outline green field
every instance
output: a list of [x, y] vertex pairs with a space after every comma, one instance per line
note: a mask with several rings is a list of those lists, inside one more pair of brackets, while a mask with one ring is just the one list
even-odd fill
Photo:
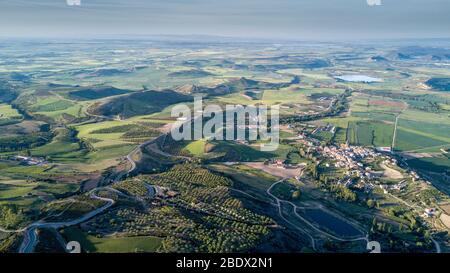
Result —
[[104, 103], [90, 109], [93, 113], [106, 116], [119, 116], [122, 118], [128, 118], [143, 115], [147, 115], [159, 112], [170, 105], [182, 102], [191, 102], [192, 98], [191, 96], [178, 93], [171, 90], [166, 90], [162, 91], [148, 91], [133, 93], [119, 97], [113, 98]]
[[[195, 43], [194, 38], [166, 44], [158, 38], [157, 42], [140, 39], [79, 41], [75, 43], [4, 41], [1, 47], [5, 57], [0, 68], [0, 227], [19, 228], [40, 221], [55, 222], [78, 218], [106, 204], [90, 195], [95, 188], [99, 196], [115, 199], [114, 205], [82, 223], [58, 230], [66, 241], [80, 241], [83, 252], [98, 253], [171, 252], [192, 253], [271, 253], [313, 252], [366, 252], [365, 241], [343, 242], [319, 232], [294, 213], [302, 213], [320, 228], [332, 230], [310, 215], [286, 202], [277, 202], [267, 192], [305, 208], [319, 208], [333, 212], [358, 226], [374, 241], [380, 242], [384, 252], [406, 253], [434, 251], [430, 233], [444, 248], [449, 238], [437, 219], [420, 217], [425, 207], [439, 207], [450, 202], [448, 181], [450, 137], [450, 93], [445, 92], [450, 74], [444, 65], [447, 51], [429, 46], [405, 47], [400, 41], [372, 46], [368, 44], [334, 43], [235, 42], [225, 39], [212, 43]], [[175, 141], [169, 134], [170, 125], [178, 120], [172, 114], [173, 106], [184, 105], [193, 109], [194, 97], [203, 97], [203, 106], [216, 104], [223, 108], [227, 105], [280, 106], [280, 145], [276, 151], [260, 151], [266, 139], [221, 141], [209, 139]], [[54, 233], [40, 230], [36, 252], [62, 250]], [[337, 81], [336, 76], [356, 74], [380, 78], [381, 82], [374, 83]], [[372, 152], [378, 147], [389, 147], [395, 142], [393, 154]], [[417, 55], [402, 59], [399, 52], [418, 51]], [[18, 156], [40, 157], [45, 163], [34, 165], [33, 159]], [[404, 181], [406, 187], [399, 191], [393, 186]], [[18, 234], [14, 244], [21, 244], [24, 235]], [[0, 252], [6, 236], [0, 233]], [[370, 147], [362, 149], [339, 144]], [[421, 179], [413, 178], [413, 171], [417, 172]], [[413, 205], [408, 207], [395, 197]], [[149, 146], [140, 145], [154, 139]]]
[[357, 122], [350, 122], [347, 132], [347, 139], [351, 144], [356, 145], [366, 146], [383, 147], [387, 147], [391, 146], [393, 136], [393, 132], [394, 128], [393, 125], [375, 121], [359, 121]]
[[288, 145], [280, 144], [277, 150], [272, 152], [268, 152], [260, 151], [260, 146], [252, 146], [241, 144], [236, 143], [228, 141], [212, 141], [211, 144], [215, 145], [211, 150], [212, 154], [220, 155], [220, 161], [228, 161], [232, 162], [245, 161], [262, 161], [268, 159], [276, 158], [285, 159], [287, 155], [292, 148]]
[[64, 194], [71, 192], [75, 192], [79, 189], [79, 185], [74, 183], [32, 182], [25, 180], [21, 180], [20, 177], [26, 178], [27, 177], [26, 173], [22, 174], [18, 173], [16, 168], [7, 172], [12, 171], [11, 176], [17, 176], [9, 179], [3, 178], [0, 179], [0, 205], [13, 205], [25, 212], [26, 211], [39, 211], [42, 205], [46, 203], [40, 196], [47, 196], [49, 197], [57, 195]]
[[440, 157], [424, 158], [414, 159], [408, 160], [408, 163], [411, 167], [416, 168], [422, 170], [440, 173], [447, 171], [450, 169], [450, 158], [447, 156], [438, 156]]
[[58, 111], [65, 110], [75, 105], [76, 104], [66, 100], [62, 100], [55, 97], [48, 97], [50, 98], [41, 99], [32, 107], [31, 108], [32, 111], [37, 112], [53, 112]]
[[40, 114], [46, 116], [47, 116], [58, 121], [59, 121], [66, 118], [67, 117], [73, 118], [84, 117], [85, 115], [83, 111], [83, 105], [76, 104], [66, 109], [62, 110], [50, 111], [46, 111], [36, 112], [36, 114]]
[[203, 155], [205, 152], [205, 147], [207, 142], [205, 140], [201, 139], [190, 143], [187, 145], [185, 149], [191, 153], [192, 155], [199, 156]]
[[282, 90], [266, 90], [263, 95], [262, 102], [262, 103], [270, 105], [281, 103], [308, 103], [308, 100], [306, 96], [306, 92], [302, 92], [302, 90], [301, 90], [280, 89]]
[[8, 104], [0, 104], [0, 120], [3, 119], [21, 119], [22, 117], [19, 112], [10, 105]]
[[[353, 95], [350, 103], [351, 115], [338, 118], [331, 118], [323, 119], [324, 122], [333, 124], [337, 126], [334, 141], [341, 143], [347, 141], [351, 144], [356, 145], [380, 147], [391, 147], [393, 140], [394, 126], [397, 115], [399, 117], [394, 149], [398, 151], [439, 152], [441, 148], [445, 148], [450, 142], [449, 131], [450, 133], [450, 121], [444, 113], [427, 112], [428, 107], [421, 110], [415, 108], [425, 103], [427, 98], [434, 101], [434, 97], [429, 98], [424, 96], [419, 100], [410, 100], [411, 95], [403, 95], [389, 94], [383, 91], [378, 92], [391, 96], [401, 98], [405, 98], [405, 100], [395, 100], [380, 96], [369, 96], [365, 94], [357, 93]], [[409, 104], [410, 108], [405, 107]]]
[[11, 181], [13, 182], [0, 182], [0, 201], [3, 201], [3, 199], [12, 199], [25, 196], [26, 195], [30, 193], [38, 187], [38, 183], [26, 183], [25, 181], [17, 182]]
[[76, 241], [80, 242], [83, 251], [89, 252], [110, 253], [123, 253], [146, 252], [155, 252], [161, 245], [162, 239], [157, 237], [152, 236], [130, 237], [105, 237], [99, 238], [95, 236], [85, 234], [79, 229], [75, 227], [65, 229], [62, 233], [69, 241]]
[[69, 92], [68, 95], [71, 98], [78, 100], [92, 100], [104, 98], [106, 97], [120, 95], [128, 93], [130, 91], [118, 89], [113, 87], [93, 87], [91, 88], [86, 88], [74, 91]]
[[[95, 148], [99, 148], [111, 146], [116, 145], [120, 145], [129, 144], [129, 142], [122, 139], [122, 137], [126, 131], [119, 128], [126, 128], [123, 126], [133, 126], [134, 122], [128, 121], [104, 121], [104, 122], [75, 126], [78, 133], [77, 137], [84, 140], [88, 141]], [[107, 131], [110, 133], [103, 133]]]
[[85, 103], [76, 103], [66, 99], [61, 98], [57, 96], [48, 96], [46, 97], [39, 97], [35, 100], [31, 100], [31, 105], [29, 106], [29, 110], [34, 113], [48, 117], [55, 120], [63, 120], [67, 118], [77, 118], [86, 116], [83, 110]]
[[414, 150], [420, 151], [425, 149], [429, 149], [432, 147], [441, 147], [444, 145], [449, 144], [448, 142], [444, 142], [424, 135], [412, 132], [399, 128], [397, 131], [397, 135], [395, 143], [395, 150], [402, 151], [416, 151]]
[[320, 131], [315, 134], [314, 133], [314, 137], [321, 141], [326, 142], [328, 142], [332, 140], [334, 135], [331, 132], [327, 131]]
[[450, 124], [442, 123], [438, 123], [431, 120], [431, 122], [415, 121], [413, 120], [399, 119], [398, 128], [406, 130], [404, 131], [416, 132], [422, 136], [427, 137], [441, 141], [450, 143]]
[[47, 157], [51, 157], [53, 161], [59, 158], [72, 157], [73, 153], [81, 150], [81, 144], [76, 140], [74, 136], [75, 132], [73, 132], [65, 128], [60, 128], [55, 131], [56, 135], [51, 142], [43, 146], [33, 149], [31, 152], [33, 156]]
[[379, 121], [395, 122], [395, 116], [393, 113], [385, 112], [371, 111], [373, 112], [352, 112], [352, 116], [355, 117], [372, 120]]
[[0, 126], [14, 124], [18, 123], [23, 120], [21, 119], [23, 118], [21, 114], [15, 109], [10, 106], [12, 105], [6, 104], [0, 104]]

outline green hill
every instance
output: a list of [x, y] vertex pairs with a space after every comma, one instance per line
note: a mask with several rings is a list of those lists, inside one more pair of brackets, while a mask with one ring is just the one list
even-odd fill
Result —
[[103, 104], [98, 105], [93, 109], [93, 113], [106, 116], [116, 116], [118, 115], [122, 118], [127, 118], [140, 115], [146, 115], [158, 112], [170, 105], [186, 101], [190, 101], [192, 100], [191, 96], [181, 94], [171, 90], [165, 90], [163, 91], [146, 91], [130, 94], [126, 96], [118, 98], [114, 98]]
[[436, 90], [441, 91], [445, 91], [449, 92], [450, 90], [450, 78], [432, 78], [426, 82], [427, 85]]
[[129, 93], [129, 91], [116, 88], [107, 86], [106, 87], [102, 86], [103, 87], [91, 87], [69, 92], [68, 94], [71, 99], [82, 100], [92, 100], [97, 99]]

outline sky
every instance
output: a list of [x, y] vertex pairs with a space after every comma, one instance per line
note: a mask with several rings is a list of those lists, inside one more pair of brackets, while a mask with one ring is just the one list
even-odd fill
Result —
[[[0, 37], [64, 37], [72, 38], [85, 37], [89, 38], [122, 35], [206, 35], [236, 37], [246, 37], [303, 40], [387, 39], [398, 38], [450, 38], [450, 0], [81, 0], [81, 6], [71, 6], [66, 3], [74, 0], [0, 0]], [[381, 2], [381, 5], [369, 5], [368, 2]]]

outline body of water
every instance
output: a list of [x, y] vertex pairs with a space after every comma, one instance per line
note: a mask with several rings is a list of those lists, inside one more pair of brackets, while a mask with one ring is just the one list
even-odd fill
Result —
[[381, 79], [368, 76], [364, 75], [344, 75], [342, 76], [336, 76], [335, 78], [342, 81], [351, 82], [360, 82], [369, 83], [378, 82], [382, 82], [382, 80]]
[[339, 218], [321, 209], [306, 209], [301, 211], [301, 215], [308, 220], [326, 228], [327, 229], [333, 231], [336, 235], [340, 236], [349, 237], [362, 236], [362, 233], [351, 225]]

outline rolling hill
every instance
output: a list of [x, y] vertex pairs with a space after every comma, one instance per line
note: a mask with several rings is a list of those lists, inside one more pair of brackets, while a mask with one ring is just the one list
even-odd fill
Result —
[[97, 105], [90, 109], [94, 114], [108, 116], [119, 116], [122, 118], [127, 118], [139, 115], [146, 115], [158, 112], [170, 105], [186, 101], [192, 100], [191, 96], [181, 94], [171, 90], [166, 90], [162, 91], [145, 91], [131, 94], [118, 98], [114, 98], [104, 103]]

